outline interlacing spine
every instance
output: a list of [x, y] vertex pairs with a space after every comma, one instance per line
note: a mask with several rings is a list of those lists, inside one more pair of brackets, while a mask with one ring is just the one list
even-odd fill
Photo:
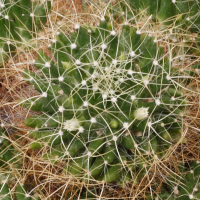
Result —
[[[46, 56], [42, 50], [38, 52], [38, 59], [34, 64], [38, 69], [40, 73], [33, 73], [27, 70], [23, 73], [25, 78], [42, 95], [25, 100], [21, 100], [21, 105], [30, 109], [44, 113], [26, 119], [25, 124], [36, 129], [30, 131], [31, 143], [29, 147], [33, 149], [49, 146], [50, 150], [42, 158], [55, 164], [62, 161], [67, 162], [63, 173], [79, 177], [88, 182], [95, 181], [107, 182], [117, 181], [121, 182], [122, 178], [127, 177], [123, 174], [128, 174], [127, 180], [134, 183], [143, 178], [153, 165], [161, 161], [166, 152], [171, 150], [177, 142], [185, 142], [183, 131], [184, 124], [180, 117], [184, 115], [184, 108], [187, 102], [181, 92], [181, 88], [177, 81], [181, 78], [181, 73], [174, 68], [171, 61], [168, 57], [170, 53], [164, 53], [163, 49], [154, 38], [144, 33], [140, 34], [135, 27], [124, 24], [119, 30], [109, 26], [106, 20], [102, 18], [98, 27], [83, 27], [75, 24], [75, 31], [69, 36], [61, 32], [52, 42], [50, 49], [56, 62], [52, 59]], [[141, 172], [141, 176], [134, 177]]]
[[[49, 52], [48, 56], [42, 49], [37, 52], [37, 59], [32, 63], [37, 70], [23, 70], [24, 80], [33, 85], [38, 93], [32, 97], [24, 99], [20, 99], [18, 104], [32, 111], [39, 111], [36, 115], [26, 118], [24, 122], [28, 129], [28, 142], [25, 148], [30, 152], [38, 151], [38, 159], [40, 164], [61, 167], [59, 174], [71, 181], [75, 180], [84, 186], [79, 197], [85, 199], [90, 199], [103, 194], [94, 185], [104, 188], [107, 185], [114, 183], [116, 187], [125, 189], [129, 186], [136, 188], [146, 181], [149, 181], [149, 192], [139, 195], [147, 199], [198, 199], [199, 165], [194, 161], [189, 163], [190, 172], [188, 173], [186, 163], [180, 162], [181, 174], [186, 180], [188, 187], [184, 186], [178, 174], [164, 165], [165, 159], [174, 152], [179, 144], [183, 145], [187, 142], [186, 135], [186, 123], [183, 118], [187, 113], [186, 108], [189, 104], [183, 89], [189, 85], [191, 76], [198, 74], [199, 63], [192, 62], [188, 75], [184, 68], [179, 69], [174, 65], [181, 56], [175, 41], [168, 38], [159, 41], [156, 33], [152, 33], [144, 26], [147, 22], [160, 23], [159, 30], [165, 34], [165, 28], [173, 26], [177, 30], [186, 29], [186, 32], [196, 33], [200, 30], [198, 26], [200, 19], [199, 14], [194, 13], [199, 9], [199, 3], [195, 1], [145, 1], [136, 0], [132, 1], [126, 0], [115, 5], [108, 15], [104, 14], [100, 17], [98, 25], [94, 26], [86, 24], [82, 25], [75, 23], [73, 30], [69, 34], [61, 28], [57, 28], [55, 36], [50, 39]], [[1, 45], [1, 52], [0, 65], [16, 47], [12, 42], [22, 43], [35, 37], [35, 28], [40, 29], [47, 19], [47, 14], [50, 9], [50, 0], [41, 5], [24, 0], [10, 2], [8, 0], [0, 4], [3, 11], [0, 20], [0, 27], [4, 27], [5, 32], [0, 33]], [[15, 186], [15, 199], [30, 199], [31, 192], [26, 191], [26, 183], [19, 181]], [[4, 153], [1, 166], [11, 163], [19, 169], [23, 164], [12, 158], [16, 148], [8, 142], [13, 147], [14, 151], [9, 150]], [[153, 177], [159, 177], [162, 170], [164, 174], [162, 178], [164, 183], [159, 192], [153, 193], [156, 185], [151, 184]], [[9, 183], [4, 180], [0, 194], [12, 199]], [[143, 26], [137, 26], [138, 12], [147, 16], [147, 21]], [[197, 40], [193, 48], [185, 47], [186, 51], [197, 55], [199, 44]], [[13, 26], [13, 32], [7, 31], [9, 26]], [[32, 6], [27, 6], [27, 2]]]
[[0, 66], [4, 65], [7, 59], [13, 56], [16, 51], [16, 47], [21, 47], [24, 45], [31, 46], [30, 41], [35, 38], [37, 34], [42, 28], [46, 22], [48, 18], [48, 14], [51, 8], [51, 0], [46, 0], [39, 4], [35, 1], [33, 2], [30, 0], [1, 0], [0, 3], [0, 60]]

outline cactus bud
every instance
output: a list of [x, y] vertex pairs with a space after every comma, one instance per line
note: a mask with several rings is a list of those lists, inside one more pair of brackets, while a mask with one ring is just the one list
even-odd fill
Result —
[[146, 118], [147, 116], [148, 118], [148, 109], [150, 108], [146, 108], [143, 107], [136, 109], [133, 114], [133, 117], [138, 120], [142, 120]]
[[64, 128], [62, 129], [65, 129], [69, 131], [75, 131], [79, 129], [79, 120], [77, 119], [72, 119], [70, 120], [66, 120], [64, 123]]

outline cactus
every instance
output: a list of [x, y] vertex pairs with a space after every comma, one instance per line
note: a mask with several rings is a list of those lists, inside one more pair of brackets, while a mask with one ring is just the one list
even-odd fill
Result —
[[9, 188], [7, 183], [3, 183], [5, 184], [1, 186], [1, 190], [0, 195], [1, 193], [1, 199], [4, 200], [11, 200], [12, 198], [10, 193]]
[[49, 0], [44, 1], [41, 5], [36, 2], [32, 2], [31, 0], [6, 0], [4, 1], [0, 1], [0, 31], [1, 29], [0, 36], [0, 66], [4, 64], [5, 60], [12, 54], [13, 54], [16, 48], [16, 45], [19, 46], [23, 43], [28, 43], [31, 39], [35, 37], [36, 32], [41, 29], [42, 25], [46, 24], [47, 18], [47, 12], [49, 12], [51, 4]]
[[14, 147], [11, 142], [12, 139], [11, 139], [9, 135], [5, 130], [0, 128], [0, 145], [1, 149], [0, 158], [0, 165], [1, 169], [5, 169], [9, 168], [9, 165], [12, 165], [19, 166], [18, 157], [19, 156], [18, 152]]
[[[11, 142], [12, 140], [8, 133], [2, 127], [0, 130], [0, 145], [1, 149], [0, 160], [0, 167], [1, 171], [0, 178], [0, 198], [3, 200], [11, 200], [12, 198], [12, 194], [11, 190], [9, 186], [16, 182], [14, 175], [15, 170], [19, 170], [20, 171], [23, 165], [22, 158], [18, 150], [16, 150]], [[25, 191], [25, 186], [23, 185], [18, 184], [16, 188], [16, 193], [21, 193], [15, 195], [17, 199], [21, 200], [22, 199], [31, 199], [23, 197], [22, 190]], [[17, 138], [15, 138], [15, 141], [17, 141]]]
[[199, 199], [200, 197], [200, 184], [199, 186], [200, 180], [200, 175], [199, 177], [200, 167], [199, 162], [195, 161], [190, 162], [189, 165], [189, 170], [185, 171], [184, 184], [185, 184], [184, 186], [180, 185], [181, 186], [176, 186], [177, 190], [177, 194], [175, 196], [177, 200], [184, 199], [182, 200]]
[[[151, 16], [152, 20], [156, 22], [158, 22], [162, 24], [168, 29], [169, 25], [174, 27], [174, 25], [176, 25], [178, 29], [187, 29], [191, 31], [192, 32], [197, 32], [197, 34], [200, 30], [199, 28], [200, 26], [200, 17], [199, 13], [200, 5], [199, 1], [195, 0], [190, 1], [174, 0], [164, 1], [166, 0], [156, 0], [152, 1], [148, 0], [143, 1], [139, 0], [127, 0], [123, 1], [117, 1], [117, 5], [114, 6], [112, 5], [113, 14], [115, 18], [119, 20], [123, 20], [122, 14], [129, 20], [134, 20], [134, 21], [141, 17], [141, 15], [147, 16]], [[162, 27], [164, 26], [159, 26]]]
[[[18, 183], [15, 189], [14, 193], [15, 193], [14, 195], [16, 200], [30, 200], [31, 198], [29, 194], [27, 192], [26, 194], [26, 189], [25, 185], [20, 185], [22, 184]], [[12, 200], [12, 196], [11, 191], [7, 182], [3, 182], [3, 183], [0, 187], [0, 196], [2, 200]]]
[[184, 200], [199, 199], [200, 197], [200, 193], [199, 188], [200, 178], [199, 174], [200, 166], [198, 161], [193, 160], [193, 161], [188, 162], [190, 163], [187, 167], [183, 164], [187, 164], [185, 163], [180, 163], [181, 170], [181, 174], [179, 174], [176, 178], [176, 182], [174, 182], [175, 185], [171, 188], [164, 186], [163, 185], [160, 191], [157, 195], [153, 195], [153, 198], [152, 196], [148, 194], [146, 195], [146, 199], [157, 199], [166, 200], [164, 199], [173, 200]]
[[[102, 17], [99, 27], [80, 26], [75, 24], [75, 30], [70, 37], [61, 32], [52, 42], [50, 49], [55, 60], [47, 56], [42, 50], [38, 52], [38, 59], [34, 64], [38, 69], [40, 73], [34, 73], [27, 70], [24, 73], [25, 80], [32, 84], [41, 95], [20, 101], [21, 105], [35, 111], [41, 111], [42, 114], [30, 117], [25, 120], [25, 124], [36, 129], [30, 131], [31, 142], [29, 148], [51, 147], [49, 151], [43, 156], [43, 160], [50, 161], [55, 164], [62, 161], [66, 163], [63, 173], [82, 178], [85, 182], [99, 181], [108, 183], [114, 181], [121, 181], [127, 171], [130, 178], [130, 182], [134, 183], [142, 179], [151, 168], [153, 163], [161, 159], [166, 152], [173, 148], [174, 144], [185, 141], [182, 130], [183, 124], [181, 117], [184, 113], [183, 109], [187, 103], [181, 92], [181, 88], [186, 86], [177, 82], [181, 77], [181, 72], [174, 68], [168, 55], [154, 38], [145, 33], [140, 34], [135, 27], [123, 24], [121, 30], [109, 29], [108, 22]], [[140, 175], [132, 177], [135, 173]]]

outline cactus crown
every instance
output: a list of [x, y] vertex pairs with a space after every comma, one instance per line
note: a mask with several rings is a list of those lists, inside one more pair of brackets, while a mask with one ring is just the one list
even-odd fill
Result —
[[[121, 174], [127, 171], [150, 168], [152, 164], [163, 157], [164, 153], [170, 149], [176, 142], [184, 142], [182, 133], [183, 123], [180, 116], [184, 114], [183, 110], [186, 102], [181, 92], [184, 82], [180, 85], [177, 81], [181, 78], [181, 74], [173, 65], [173, 61], [169, 58], [173, 52], [165, 52], [160, 43], [146, 33], [139, 33], [135, 27], [128, 24], [122, 24], [119, 29], [115, 29], [106, 19], [102, 18], [98, 27], [80, 26], [76, 25], [70, 36], [61, 31], [57, 37], [52, 42], [50, 49], [52, 54], [52, 58], [47, 57], [43, 51], [39, 51], [38, 58], [34, 64], [38, 70], [37, 74], [26, 70], [23, 75], [41, 95], [21, 101], [23, 106], [36, 111], [40, 111], [43, 113], [26, 119], [24, 124], [36, 128], [29, 133], [33, 140], [29, 147], [33, 149], [48, 145], [52, 149], [43, 158], [55, 163], [66, 160], [66, 172], [80, 176], [89, 181], [100, 180], [110, 182], [119, 178]], [[114, 162], [120, 172], [113, 178], [103, 169], [107, 168], [111, 173]]]

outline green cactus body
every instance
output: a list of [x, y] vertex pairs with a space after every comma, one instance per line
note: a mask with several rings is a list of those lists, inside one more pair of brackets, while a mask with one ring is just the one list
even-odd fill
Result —
[[[166, 191], [168, 190], [164, 187], [162, 187], [159, 194], [153, 196], [156, 196], [153, 198], [157, 199], [155, 198], [164, 200], [166, 199], [169, 200], [174, 200], [177, 198], [172, 194], [174, 193], [169, 193], [169, 191]], [[147, 199], [152, 199], [152, 195], [151, 198], [149, 194], [148, 196], [150, 197]]]
[[136, 185], [138, 181], [137, 182], [137, 178], [132, 176], [130, 172], [123, 171], [122, 173], [121, 171], [121, 176], [119, 180], [117, 180], [118, 184], [119, 185], [123, 188], [127, 188], [125, 187], [129, 184]]
[[85, 189], [82, 191], [80, 199], [83, 199], [81, 200], [86, 199], [92, 199], [90, 200], [96, 199], [96, 195], [97, 191], [95, 189], [91, 188], [92, 189], [89, 189], [85, 191]]
[[5, 183], [5, 184], [1, 186], [0, 195], [1, 195], [1, 199], [4, 200], [11, 200], [12, 198], [10, 193], [9, 188], [7, 183]]
[[101, 173], [103, 170], [105, 166], [104, 162], [105, 162], [104, 158], [100, 157], [97, 157], [95, 160], [95, 161], [89, 170], [89, 174], [90, 172], [91, 176], [95, 176]]
[[5, 169], [9, 168], [9, 164], [14, 164], [15, 167], [20, 166], [21, 164], [19, 160], [17, 159], [21, 156], [17, 155], [17, 149], [16, 151], [10, 140], [9, 135], [6, 131], [6, 130], [0, 128], [0, 146], [1, 150], [0, 157], [0, 166], [3, 170], [4, 167]]
[[83, 171], [83, 160], [82, 158], [79, 158], [75, 159], [69, 162], [69, 163], [66, 167], [63, 172], [65, 172], [73, 176], [77, 176], [80, 177], [80, 175]]
[[35, 140], [37, 137], [37, 141], [39, 142], [34, 142], [30, 144], [30, 149], [36, 149], [38, 145], [39, 147], [39, 148], [43, 146], [40, 142], [40, 141], [44, 143], [46, 143], [50, 145], [54, 145], [62, 143], [61, 142], [61, 140], [66, 141], [69, 137], [70, 139], [70, 136], [68, 132], [59, 130], [57, 133], [55, 133], [52, 131], [40, 131], [42, 132], [35, 131], [37, 132], [33, 131], [30, 134], [31, 138], [32, 136]]
[[200, 193], [199, 190], [200, 189], [199, 185], [200, 179], [199, 181], [200, 166], [198, 162], [194, 161], [192, 161], [190, 165], [189, 171], [186, 172], [185, 179], [185, 186], [180, 186], [178, 189], [178, 195], [176, 199], [180, 200], [181, 199], [186, 200], [193, 199], [197, 199], [200, 197]]
[[114, 164], [113, 166], [109, 166], [107, 170], [105, 171], [103, 176], [100, 177], [100, 179], [101, 181], [109, 183], [110, 182], [115, 181], [119, 178], [121, 170], [121, 163], [120, 163], [116, 161], [112, 164]]
[[[164, 1], [166, 0], [157, 0], [151, 1], [147, 0], [143, 1], [139, 0], [124, 0], [126, 1], [122, 1], [116, 5], [114, 9], [111, 6], [111, 9], [113, 13], [114, 18], [121, 22], [123, 19], [124, 21], [123, 16], [119, 14], [121, 9], [125, 12], [128, 19], [132, 20], [133, 17], [132, 12], [134, 12], [135, 16], [134, 15], [135, 19], [137, 16], [144, 15], [150, 18], [147, 19], [149, 20], [153, 19], [152, 20], [156, 22], [160, 22], [162, 24], [166, 26], [174, 24], [181, 26], [182, 26], [183, 29], [190, 29], [191, 32], [199, 32], [200, 17], [199, 14], [200, 5], [198, 1], [194, 0], [190, 1], [174, 0]], [[127, 8], [127, 4], [130, 5], [131, 8]]]
[[[181, 92], [181, 87], [177, 82], [180, 75], [173, 67], [171, 59], [167, 59], [162, 46], [146, 33], [142, 33], [134, 27], [130, 27], [126, 24], [122, 25], [120, 30], [110, 29], [109, 22], [102, 18], [98, 27], [92, 27], [75, 25], [75, 31], [69, 36], [61, 32], [53, 41], [51, 47], [49, 47], [56, 62], [47, 57], [43, 51], [38, 51], [38, 59], [34, 63], [40, 73], [34, 73], [27, 70], [24, 74], [25, 80], [34, 85], [35, 89], [42, 94], [39, 97], [21, 101], [22, 106], [43, 113], [25, 120], [25, 125], [36, 128], [30, 135], [32, 143], [28, 146], [32, 149], [46, 146], [50, 149], [42, 159], [56, 163], [66, 161], [65, 173], [70, 173], [88, 180], [102, 181], [109, 182], [122, 180], [122, 175], [126, 180], [126, 173], [130, 175], [141, 172], [141, 180], [146, 172], [145, 167], [149, 169], [155, 160], [161, 158], [164, 152], [170, 150], [173, 145], [181, 141], [183, 123], [180, 117], [186, 102]], [[116, 175], [112, 170], [118, 170]]]
[[26, 187], [27, 186], [23, 185], [18, 184], [15, 191], [15, 196], [16, 200], [30, 200], [31, 199], [30, 195], [26, 193]]
[[34, 116], [30, 118], [26, 119], [25, 123], [27, 126], [40, 128], [44, 126], [49, 127], [53, 127], [58, 126], [59, 122], [59, 120], [61, 116], [53, 118], [54, 119], [50, 119], [48, 116], [44, 115], [41, 115], [43, 116]]
[[34, 3], [30, 0], [14, 0], [8, 1], [10, 0], [6, 0], [1, 3], [0, 10], [0, 31], [1, 29], [0, 36], [0, 66], [2, 66], [8, 57], [13, 54], [16, 47], [22, 45], [19, 43], [24, 42], [29, 42], [35, 35], [40, 28], [41, 30], [41, 25], [45, 24], [47, 20], [47, 14], [50, 10], [50, 1], [48, 0], [44, 1], [44, 3], [40, 5], [35, 2]]

